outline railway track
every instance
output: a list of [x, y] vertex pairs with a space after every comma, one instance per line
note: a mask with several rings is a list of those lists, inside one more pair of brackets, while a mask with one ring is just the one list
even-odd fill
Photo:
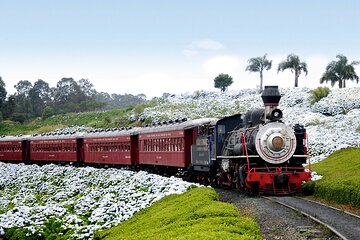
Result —
[[263, 196], [262, 198], [269, 200], [291, 209], [300, 213], [310, 218], [320, 224], [323, 225], [336, 235], [342, 239], [347, 240], [356, 240], [360, 239], [360, 216], [346, 212], [336, 208], [320, 203], [313, 201], [309, 201], [302, 198], [286, 196], [287, 197], [267, 197]]

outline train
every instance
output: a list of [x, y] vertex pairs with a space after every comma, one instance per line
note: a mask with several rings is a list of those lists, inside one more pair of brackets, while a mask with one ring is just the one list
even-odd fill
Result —
[[306, 129], [298, 123], [293, 126], [286, 125], [282, 120], [283, 112], [277, 107], [281, 98], [278, 86], [265, 86], [261, 96], [264, 103], [264, 108], [251, 110], [244, 114], [237, 114], [220, 118], [202, 118], [193, 120], [181, 119], [159, 122], [141, 127], [94, 130], [87, 132], [69, 132], [58, 134], [53, 133], [11, 136], [0, 136], [0, 161], [15, 163], [22, 162], [26, 164], [68, 163], [78, 165], [113, 166], [147, 170], [165, 174], [179, 174], [186, 179], [192, 181], [198, 181], [208, 184], [219, 185], [223, 187], [244, 189], [251, 194], [287, 195], [301, 191], [302, 183], [311, 180], [311, 170], [303, 166], [310, 162]]

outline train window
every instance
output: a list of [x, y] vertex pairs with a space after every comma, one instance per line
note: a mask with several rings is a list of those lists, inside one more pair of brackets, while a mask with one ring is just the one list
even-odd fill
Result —
[[163, 139], [158, 139], [159, 145], [159, 151], [163, 151]]
[[175, 144], [174, 142], [175, 146], [175, 151], [179, 151], [179, 138], [175, 138]]

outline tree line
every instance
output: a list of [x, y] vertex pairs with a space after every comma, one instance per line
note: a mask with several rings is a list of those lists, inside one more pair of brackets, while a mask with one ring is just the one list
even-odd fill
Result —
[[[349, 62], [346, 56], [339, 54], [336, 56], [337, 60], [331, 61], [327, 66], [324, 73], [320, 79], [320, 83], [329, 82], [333, 86], [337, 83], [340, 88], [346, 88], [346, 80], [356, 80], [357, 84], [359, 82], [359, 78], [355, 71], [355, 66], [359, 64], [359, 61], [355, 61]], [[308, 72], [308, 67], [305, 61], [300, 61], [300, 58], [296, 54], [289, 54], [285, 60], [280, 62], [277, 69], [277, 72], [283, 71], [289, 69], [294, 74], [295, 78], [294, 86], [298, 88], [298, 80], [301, 73], [305, 73], [306, 76]], [[263, 55], [265, 56], [250, 58], [248, 61], [248, 65], [245, 70], [251, 72], [258, 72], [260, 75], [260, 91], [264, 90], [263, 89], [263, 75], [264, 71], [270, 70], [272, 66], [272, 60], [267, 60], [267, 54]], [[233, 83], [232, 77], [227, 74], [222, 73], [217, 76], [214, 80], [214, 87], [224, 91]]]
[[22, 123], [29, 120], [39, 117], [46, 118], [53, 115], [74, 112], [79, 112], [114, 109], [134, 106], [145, 101], [146, 97], [143, 93], [135, 96], [130, 94], [121, 95], [117, 94], [110, 94], [103, 92], [97, 92], [94, 88], [93, 84], [87, 79], [81, 79], [76, 81], [72, 78], [63, 78], [57, 82], [56, 87], [50, 87], [48, 83], [40, 79], [33, 84], [27, 80], [21, 80], [14, 86], [16, 92], [8, 96], [5, 83], [0, 76], [0, 121], [6, 119]]

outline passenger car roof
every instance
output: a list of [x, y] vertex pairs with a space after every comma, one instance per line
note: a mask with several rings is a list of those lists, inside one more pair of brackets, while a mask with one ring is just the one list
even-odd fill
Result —
[[147, 133], [160, 132], [173, 131], [190, 129], [196, 127], [206, 125], [215, 125], [215, 124], [217, 120], [216, 118], [199, 118], [201, 119], [190, 120], [170, 123], [165, 125], [161, 125], [159, 124], [155, 126], [150, 126], [141, 128], [137, 131], [134, 133], [139, 134]]

